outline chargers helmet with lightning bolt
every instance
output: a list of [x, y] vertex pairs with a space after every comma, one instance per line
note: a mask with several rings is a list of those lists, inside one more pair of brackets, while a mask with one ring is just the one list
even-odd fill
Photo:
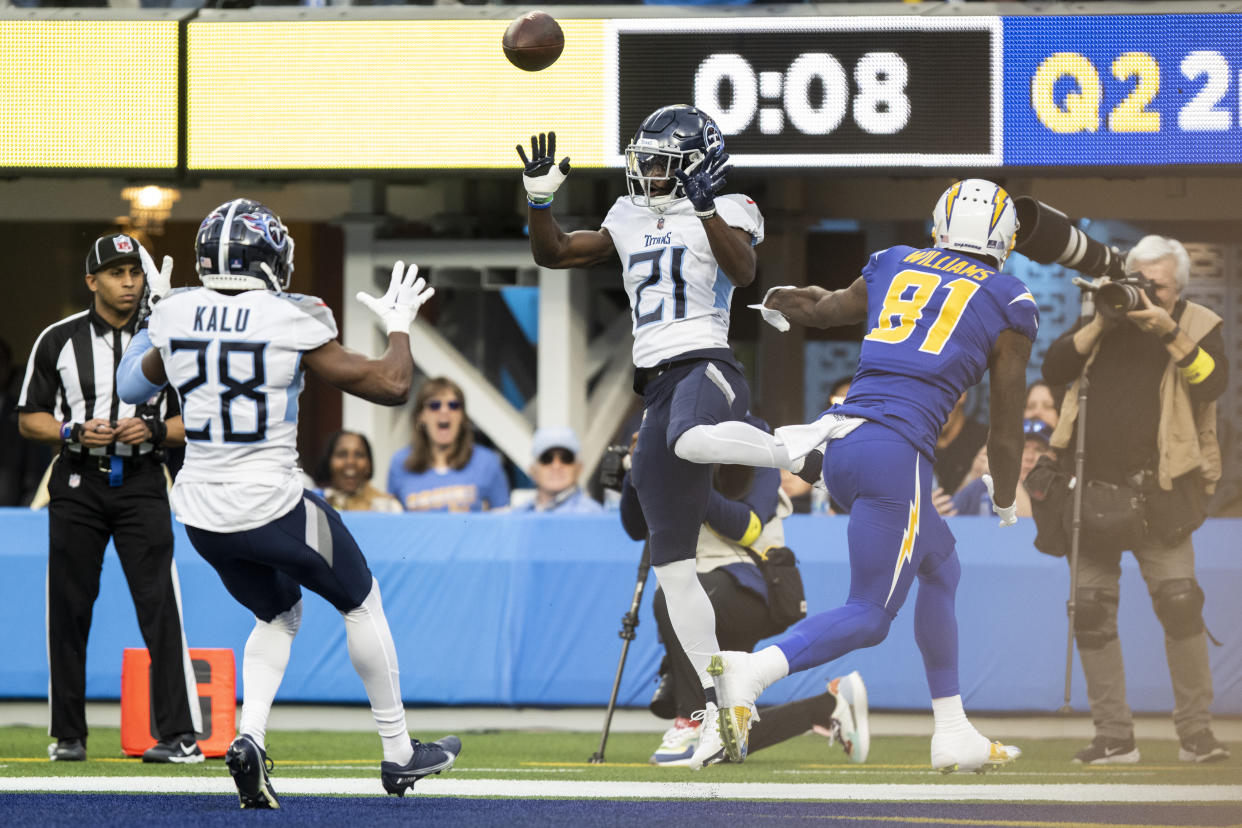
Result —
[[933, 211], [933, 240], [936, 247], [994, 259], [1000, 270], [1013, 247], [1019, 226], [1014, 203], [1005, 190], [992, 182], [981, 179], [965, 179], [954, 184], [942, 194]]

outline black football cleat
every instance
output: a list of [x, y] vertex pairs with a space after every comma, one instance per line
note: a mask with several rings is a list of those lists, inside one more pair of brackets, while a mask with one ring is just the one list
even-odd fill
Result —
[[48, 746], [49, 761], [86, 761], [85, 740], [74, 738], [63, 738]]
[[820, 479], [822, 475], [824, 456], [823, 452], [819, 449], [813, 449], [804, 459], [803, 466], [795, 475], [810, 485], [815, 485]]
[[260, 747], [247, 735], [242, 735], [234, 740], [226, 752], [225, 761], [237, 787], [241, 809], [276, 809], [280, 807], [268, 775], [274, 764]]
[[383, 786], [387, 793], [403, 797], [407, 789], [411, 788], [418, 780], [428, 775], [438, 774], [452, 767], [461, 750], [461, 742], [458, 737], [450, 735], [431, 743], [423, 743], [416, 739], [411, 739], [414, 754], [410, 761], [403, 765], [387, 761], [381, 762], [381, 777]]
[[194, 733], [186, 733], [177, 736], [161, 739], [154, 745], [143, 753], [142, 761], [146, 763], [166, 763], [187, 764], [200, 763], [204, 761], [205, 757], [198, 745]]

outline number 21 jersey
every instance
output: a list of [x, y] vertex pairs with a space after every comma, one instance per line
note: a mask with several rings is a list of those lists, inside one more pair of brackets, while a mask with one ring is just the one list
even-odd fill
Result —
[[175, 290], [155, 306], [149, 323], [150, 341], [161, 353], [170, 386], [180, 395], [187, 442], [185, 461], [170, 498], [179, 519], [186, 524], [213, 531], [242, 531], [263, 525], [292, 509], [303, 495], [296, 445], [298, 398], [304, 383], [301, 354], [336, 338], [337, 328], [331, 312], [317, 297], [252, 290], [231, 295], [204, 288]]
[[[695, 349], [728, 348], [729, 316], [733, 285], [717, 263], [700, 220], [687, 198], [672, 203], [663, 213], [636, 204], [626, 195], [617, 200], [601, 226], [610, 234], [622, 265], [625, 288], [629, 297], [634, 338], [633, 361], [636, 367], [650, 367]], [[746, 230], [755, 246], [764, 240], [764, 220], [754, 201], [743, 195], [731, 194], [716, 197], [717, 213], [728, 225]]]

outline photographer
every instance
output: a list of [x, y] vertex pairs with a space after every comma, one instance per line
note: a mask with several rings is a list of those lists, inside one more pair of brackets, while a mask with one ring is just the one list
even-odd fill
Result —
[[[716, 634], [722, 647], [750, 651], [761, 638], [778, 633], [805, 614], [805, 604], [793, 554], [784, 546], [783, 519], [793, 511], [788, 497], [781, 489], [778, 469], [720, 465], [715, 467], [706, 521], [700, 529], [697, 545], [696, 570], [715, 612]], [[866, 691], [861, 677], [855, 672], [829, 681], [825, 693], [766, 710], [749, 735], [751, 753], [811, 730], [839, 743], [853, 762], [865, 762], [869, 748]], [[650, 707], [659, 716], [675, 719], [649, 761], [655, 765], [699, 767], [726, 761], [723, 749], [711, 755], [697, 755], [703, 727], [715, 727], [715, 722], [702, 720], [706, 699], [696, 674], [671, 627], [663, 590], [657, 590], [652, 607], [667, 652], [660, 685]], [[647, 537], [648, 526], [628, 474], [621, 483], [621, 520], [628, 534], [637, 541]], [[767, 431], [764, 421], [748, 416], [747, 421]], [[616, 480], [612, 473], [604, 475], [606, 485]], [[620, 460], [620, 452], [611, 448], [609, 453]], [[607, 467], [622, 465], [614, 460]]]
[[[1189, 277], [1189, 256], [1179, 241], [1147, 235], [1126, 256], [1125, 273], [1140, 273], [1150, 284], [1105, 283], [1105, 291], [1096, 291], [1096, 315], [1060, 336], [1047, 351], [1042, 374], [1053, 387], [1071, 383], [1051, 442], [1068, 464], [1077, 438], [1080, 376], [1085, 373], [1090, 389], [1086, 426], [1082, 520], [1074, 628], [1097, 735], [1074, 759], [1075, 763], [1138, 763], [1117, 627], [1121, 552], [1134, 552], [1165, 633], [1165, 645], [1175, 697], [1174, 722], [1181, 743], [1180, 760], [1202, 762], [1228, 758], [1229, 752], [1211, 733], [1209, 708], [1214, 696], [1201, 608], [1205, 597], [1194, 577], [1194, 553], [1189, 534], [1204, 521], [1204, 499], [1221, 475], [1215, 403], [1229, 379], [1219, 316], [1206, 308], [1181, 298]], [[1142, 502], [1142, 511], [1114, 505]]]

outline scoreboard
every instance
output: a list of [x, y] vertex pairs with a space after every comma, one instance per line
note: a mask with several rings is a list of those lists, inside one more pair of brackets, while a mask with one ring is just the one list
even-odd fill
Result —
[[195, 178], [259, 171], [282, 176], [347, 176], [362, 173], [510, 170], [517, 164], [513, 146], [536, 132], [556, 131], [559, 145], [579, 168], [615, 168], [643, 116], [663, 105], [691, 102], [715, 117], [738, 167], [957, 172], [1005, 168], [1051, 171], [1208, 169], [1231, 175], [1242, 174], [1242, 14], [955, 15], [658, 17], [563, 19], [566, 49], [553, 67], [525, 73], [507, 63], [499, 46], [504, 20], [405, 16], [399, 8], [284, 12], [201, 11], [167, 19], [56, 19], [29, 12], [0, 20], [0, 173], [62, 174], [77, 171], [138, 171]]

